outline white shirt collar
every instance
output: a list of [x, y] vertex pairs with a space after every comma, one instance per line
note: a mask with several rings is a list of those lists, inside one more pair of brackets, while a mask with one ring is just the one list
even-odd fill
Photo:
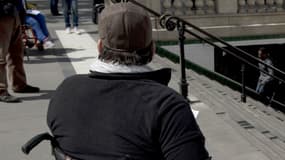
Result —
[[90, 67], [90, 71], [94, 71], [104, 73], [135, 73], [150, 72], [151, 70], [151, 68], [146, 65], [139, 66], [135, 65], [131, 65], [129, 66], [116, 63], [107, 63], [102, 61], [98, 59], [96, 59]]

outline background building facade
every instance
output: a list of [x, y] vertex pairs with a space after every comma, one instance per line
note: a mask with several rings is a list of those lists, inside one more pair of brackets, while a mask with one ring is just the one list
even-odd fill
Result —
[[[170, 14], [178, 16], [197, 26], [202, 28], [219, 37], [234, 37], [253, 36], [276, 35], [285, 34], [285, 12], [284, 8], [285, 4], [284, 0], [175, 0], [172, 6], [170, 0], [138, 0], [154, 10], [162, 14]], [[158, 40], [175, 40], [178, 35], [175, 33], [164, 34], [165, 31], [160, 28], [158, 20], [155, 21], [157, 30], [154, 38]], [[191, 36], [187, 38], [192, 38]]]

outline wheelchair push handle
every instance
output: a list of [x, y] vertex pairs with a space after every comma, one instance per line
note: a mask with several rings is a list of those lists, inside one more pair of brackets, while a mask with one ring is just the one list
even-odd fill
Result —
[[53, 141], [53, 137], [48, 133], [47, 132], [45, 133], [39, 134], [30, 139], [29, 141], [24, 144], [21, 148], [23, 152], [24, 153], [28, 155], [33, 148], [35, 147], [44, 140], [48, 140]]

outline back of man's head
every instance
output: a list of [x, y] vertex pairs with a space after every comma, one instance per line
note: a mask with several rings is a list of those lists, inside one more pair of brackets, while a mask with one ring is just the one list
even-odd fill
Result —
[[148, 15], [143, 9], [129, 2], [128, 3], [117, 3], [106, 7], [102, 12], [99, 19], [99, 32], [100, 38], [104, 47], [104, 51], [100, 54], [99, 58], [103, 60], [108, 61], [116, 62], [127, 65], [143, 65], [151, 61], [153, 49], [152, 38], [152, 29], [150, 17]]

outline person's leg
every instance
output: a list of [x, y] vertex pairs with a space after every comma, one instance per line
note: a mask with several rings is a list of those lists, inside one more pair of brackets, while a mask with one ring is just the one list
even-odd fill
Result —
[[72, 13], [73, 17], [72, 15], [73, 19], [73, 28], [74, 26], [73, 30], [76, 34], [80, 34], [80, 30], [78, 28], [78, 23], [79, 25], [78, 20], [79, 22], [78, 15], [78, 1], [76, 0], [72, 0]]
[[9, 49], [9, 53], [7, 57], [8, 75], [10, 81], [11, 79], [12, 84], [12, 88], [14, 92], [19, 93], [36, 93], [40, 91], [39, 87], [34, 87], [27, 84], [26, 75], [24, 69], [23, 61], [24, 55], [24, 48], [22, 40], [22, 35], [21, 26], [19, 25], [14, 31], [11, 43]]
[[264, 84], [264, 89], [263, 93], [264, 91], [264, 96], [269, 100], [267, 101], [271, 101], [271, 100], [273, 96], [274, 91], [276, 90], [275, 81], [271, 80], [267, 82]]
[[10, 44], [12, 32], [13, 25], [14, 23], [14, 19], [9, 17], [0, 17], [0, 95], [6, 94], [7, 92], [7, 80], [6, 65], [7, 63], [6, 58], [8, 54], [8, 49]]
[[50, 4], [50, 11], [52, 15], [59, 15], [58, 8], [58, 0], [49, 0]]
[[259, 86], [257, 90], [257, 93], [261, 95], [263, 94], [264, 90], [264, 84], [259, 84]]
[[32, 27], [35, 32], [37, 37], [41, 43], [43, 43], [44, 48], [46, 49], [54, 47], [55, 44], [51, 41], [49, 37], [49, 33], [47, 28], [44, 15], [40, 14], [37, 14], [39, 15], [27, 17], [27, 20]]
[[34, 87], [27, 84], [26, 79], [26, 75], [24, 69], [23, 61], [24, 55], [24, 46], [22, 40], [22, 31], [19, 17], [17, 17], [15, 22], [17, 23], [13, 29], [13, 34], [11, 40], [11, 42], [9, 48], [9, 53], [7, 57], [7, 61], [8, 75], [10, 81], [11, 79], [12, 84], [12, 88], [14, 92], [21, 93], [34, 93], [39, 92], [40, 89], [38, 87]]
[[49, 0], [50, 13], [53, 14], [54, 13], [54, 9], [53, 11], [54, 7], [53, 9], [54, 5], [54, 0]]
[[261, 88], [261, 82], [262, 81], [258, 80], [257, 85], [255, 91], [259, 94], [260, 94]]
[[71, 0], [62, 0], [63, 10], [64, 14], [65, 26], [67, 28], [71, 26], [70, 23], [70, 14], [71, 10], [70, 12], [71, 8]]
[[59, 0], [54, 0], [57, 13], [59, 13], [58, 10], [58, 4]]
[[260, 83], [257, 83], [255, 91], [258, 93], [260, 85]]
[[264, 83], [260, 83], [258, 89], [257, 88], [257, 93], [261, 95], [262, 96], [264, 96], [264, 90], [265, 84]]
[[22, 33], [21, 28], [20, 21], [17, 17], [17, 23], [14, 28], [13, 34], [9, 48], [9, 53], [7, 57], [8, 72], [9, 78], [12, 82], [12, 86], [13, 90], [17, 90], [23, 88], [27, 85], [26, 80], [26, 75], [24, 70], [23, 61], [24, 48], [22, 40]]
[[71, 0], [72, 2], [72, 11], [73, 23], [73, 27], [78, 27], [78, 1], [76, 0]]
[[46, 23], [45, 16], [41, 13], [39, 14], [35, 16], [34, 16], [37, 21], [39, 22], [41, 29], [43, 33], [46, 37], [49, 37], [49, 33]]
[[59, 0], [54, 0], [55, 2], [56, 12], [57, 13], [53, 15], [62, 15], [59, 13], [58, 6]]
[[38, 19], [33, 18], [35, 17], [29, 16], [27, 14], [26, 19], [26, 23], [32, 27], [32, 28], [35, 32], [37, 39], [41, 42], [43, 42], [46, 38], [47, 40], [47, 36], [44, 33], [41, 27], [41, 26], [37, 20]]

